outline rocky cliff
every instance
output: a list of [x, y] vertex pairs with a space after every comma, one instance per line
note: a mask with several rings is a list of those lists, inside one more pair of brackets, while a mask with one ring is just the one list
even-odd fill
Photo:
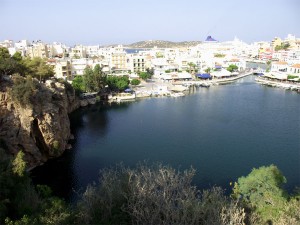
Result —
[[25, 160], [27, 161], [29, 168], [39, 165], [51, 158], [60, 156], [68, 147], [68, 141], [72, 136], [70, 132], [70, 123], [68, 114], [80, 106], [80, 101], [76, 98], [74, 90], [66, 84], [54, 81], [50, 81], [45, 84], [39, 84], [39, 99], [29, 106], [23, 106], [13, 98], [11, 90], [13, 86], [13, 81], [1, 81], [0, 86], [0, 141], [5, 144], [8, 150], [11, 154], [15, 154], [21, 150], [25, 152]]

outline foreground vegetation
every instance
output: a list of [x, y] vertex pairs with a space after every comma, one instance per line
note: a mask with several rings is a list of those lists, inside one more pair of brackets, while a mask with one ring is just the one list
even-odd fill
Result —
[[196, 171], [192, 168], [184, 171], [178, 171], [169, 166], [165, 166], [160, 164], [148, 165], [144, 163], [138, 164], [135, 169], [119, 165], [114, 168], [101, 170], [99, 183], [88, 186], [75, 205], [67, 205], [62, 199], [52, 196], [50, 188], [41, 185], [33, 186], [26, 170], [26, 164], [23, 159], [24, 154], [20, 151], [14, 159], [6, 156], [3, 142], [0, 154], [0, 223], [13, 225], [38, 224], [157, 224], [214, 224], [218, 225], [225, 224], [300, 224], [300, 209], [299, 194], [289, 195], [281, 186], [287, 181], [275, 165], [254, 169], [248, 176], [239, 178], [234, 185], [231, 196], [226, 196], [221, 188], [215, 187], [208, 190], [199, 190], [191, 183]]

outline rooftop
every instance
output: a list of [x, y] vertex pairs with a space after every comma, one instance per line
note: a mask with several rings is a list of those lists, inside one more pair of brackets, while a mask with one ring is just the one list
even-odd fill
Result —
[[295, 64], [291, 66], [294, 68], [300, 68], [300, 64]]

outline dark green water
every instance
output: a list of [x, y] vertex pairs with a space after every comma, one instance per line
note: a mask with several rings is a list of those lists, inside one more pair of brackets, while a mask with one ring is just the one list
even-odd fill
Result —
[[97, 105], [74, 112], [71, 116], [72, 130], [76, 139], [73, 144], [73, 149], [67, 152], [61, 158], [53, 160], [46, 164], [34, 170], [32, 175], [36, 183], [42, 183], [50, 185], [58, 195], [71, 199], [76, 195], [73, 191], [84, 190], [87, 184], [97, 180], [99, 169], [112, 166], [119, 162], [132, 167], [139, 161], [160, 162], [171, 165], [176, 168], [185, 169], [192, 166], [198, 171], [193, 182], [200, 188], [205, 188], [215, 185], [230, 190], [229, 183], [250, 172], [253, 167], [274, 164], [278, 166], [286, 177], [288, 181], [286, 188], [290, 191], [296, 186], [300, 186], [300, 97], [298, 93], [281, 89], [262, 86], [256, 83], [253, 77], [248, 77], [231, 84], [195, 89], [190, 95], [180, 98], [158, 98], [146, 99], [134, 102], [110, 106]]

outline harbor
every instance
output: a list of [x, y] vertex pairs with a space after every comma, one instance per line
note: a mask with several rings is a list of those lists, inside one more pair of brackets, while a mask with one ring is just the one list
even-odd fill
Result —
[[236, 81], [245, 77], [253, 74], [253, 70], [248, 70], [238, 75], [226, 78], [216, 78], [209, 80], [198, 80], [180, 81], [164, 82], [166, 81], [156, 80], [153, 79], [149, 82], [145, 82], [141, 85], [136, 87], [132, 87], [132, 89], [128, 89], [130, 93], [120, 93], [110, 94], [107, 101], [112, 102], [131, 101], [137, 99], [153, 97], [184, 97], [191, 87], [197, 87], [208, 88], [211, 86], [228, 84]]

